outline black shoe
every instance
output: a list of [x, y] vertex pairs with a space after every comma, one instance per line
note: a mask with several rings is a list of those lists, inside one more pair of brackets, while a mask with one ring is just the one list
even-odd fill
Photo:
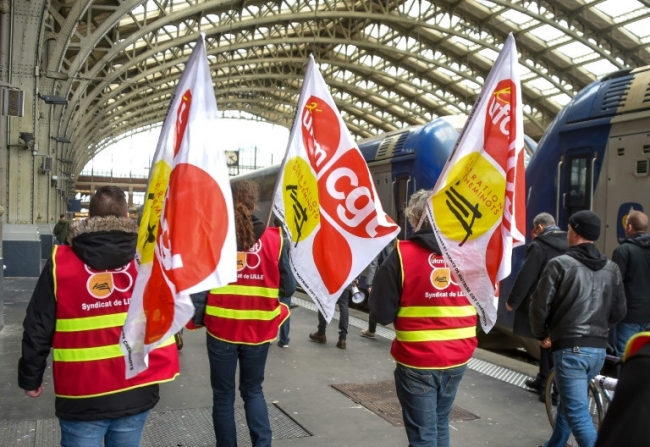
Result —
[[535, 392], [537, 394], [541, 394], [544, 388], [541, 383], [538, 379], [529, 379], [525, 380], [524, 384], [528, 389], [529, 387], [529, 391]]
[[338, 343], [337, 343], [336, 347], [340, 349], [346, 349], [346, 340], [344, 339], [339, 339]]
[[318, 332], [314, 332], [314, 333], [309, 334], [309, 339], [314, 342], [322, 344], [326, 343], [327, 341], [326, 335]]

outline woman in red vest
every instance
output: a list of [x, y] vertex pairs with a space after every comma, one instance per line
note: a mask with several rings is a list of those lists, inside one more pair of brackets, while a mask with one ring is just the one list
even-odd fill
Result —
[[253, 215], [258, 199], [257, 185], [246, 180], [231, 184], [234, 201], [238, 255], [237, 262], [238, 278], [236, 282], [208, 292], [204, 320], [207, 331], [207, 345], [210, 367], [210, 376], [213, 393], [213, 420], [217, 446], [222, 447], [237, 446], [237, 440], [234, 413], [235, 389], [235, 373], [239, 363], [239, 388], [245, 407], [246, 418], [252, 443], [256, 447], [270, 447], [272, 436], [266, 403], [262, 389], [265, 368], [270, 342], [276, 338], [279, 326], [289, 316], [289, 308], [278, 300], [283, 288], [283, 284], [290, 273], [288, 262], [282, 254], [282, 238], [277, 228], [269, 228]]
[[450, 446], [449, 433], [449, 417], [457, 389], [477, 344], [476, 335], [477, 316], [475, 310], [451, 277], [428, 221], [424, 215], [431, 190], [421, 190], [413, 194], [405, 211], [412, 227], [418, 229], [408, 240], [397, 241], [395, 248], [381, 266], [375, 277], [369, 299], [371, 314], [381, 324], [394, 323], [396, 337], [391, 348], [391, 353], [397, 363], [394, 375], [397, 394], [402, 407], [404, 423], [410, 447], [446, 447]]

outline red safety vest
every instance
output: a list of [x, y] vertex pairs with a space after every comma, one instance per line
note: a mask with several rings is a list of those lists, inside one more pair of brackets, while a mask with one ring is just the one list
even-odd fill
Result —
[[116, 393], [134, 388], [173, 380], [179, 373], [178, 353], [172, 337], [160, 347], [149, 353], [149, 368], [130, 380], [125, 379], [125, 360], [119, 345], [119, 341], [137, 274], [137, 267], [134, 261], [119, 269], [97, 271], [84, 264], [73, 252], [70, 246], [56, 246], [52, 255], [53, 265], [54, 293], [57, 301], [56, 324], [53, 340], [53, 373], [55, 394], [60, 397], [71, 398], [86, 398]]
[[267, 228], [255, 245], [245, 252], [238, 252], [237, 265], [238, 277], [236, 282], [227, 286], [211, 290], [208, 294], [204, 322], [207, 332], [215, 338], [232, 343], [257, 345], [268, 342], [276, 338], [279, 327], [289, 315], [289, 308], [278, 300], [280, 281], [279, 262], [282, 246], [282, 239], [277, 228]]
[[468, 362], [477, 346], [476, 331], [477, 318], [475, 309], [468, 301], [459, 286], [452, 282], [451, 274], [442, 257], [410, 241], [399, 241], [396, 245], [402, 269], [403, 286], [400, 301], [400, 305], [394, 325], [396, 337], [391, 348], [391, 353], [397, 362], [409, 367], [424, 369], [446, 369], [462, 365]]

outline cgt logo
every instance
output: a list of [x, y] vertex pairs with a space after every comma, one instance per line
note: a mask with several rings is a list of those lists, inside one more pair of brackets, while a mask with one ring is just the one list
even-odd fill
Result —
[[90, 275], [87, 281], [87, 290], [91, 296], [97, 299], [103, 299], [107, 298], [116, 290], [120, 292], [125, 292], [129, 290], [133, 284], [133, 279], [131, 275], [128, 271], [128, 265], [118, 269], [113, 270], [97, 271], [90, 268], [89, 266], [85, 265], [86, 272]]
[[[311, 229], [308, 223], [310, 198], [316, 197], [322, 213], [318, 214], [320, 227], [314, 237], [312, 249], [315, 264], [328, 291], [333, 293], [341, 288], [349, 276], [352, 265], [352, 249], [339, 228], [360, 238], [371, 239], [389, 234], [395, 229], [395, 225], [391, 220], [387, 226], [383, 226], [379, 223], [376, 208], [373, 184], [364, 160], [360, 153], [354, 147], [339, 149], [341, 142], [341, 125], [338, 115], [324, 99], [312, 95], [307, 101], [302, 113], [300, 122], [303, 143], [312, 168], [316, 174], [316, 190], [308, 194], [301, 209], [305, 210], [305, 229]], [[314, 188], [312, 175], [303, 175], [305, 185]], [[335, 155], [343, 154], [335, 159]]]
[[451, 277], [451, 273], [449, 267], [445, 263], [443, 259], [432, 254], [428, 257], [428, 262], [432, 270], [430, 277], [430, 281], [434, 288], [438, 290], [443, 290], [448, 288], [450, 284], [454, 283]]
[[246, 268], [251, 269], [255, 269], [259, 266], [261, 262], [261, 258], [259, 254], [262, 248], [262, 243], [259, 239], [248, 251], [242, 252], [237, 252], [237, 272], [241, 271]]

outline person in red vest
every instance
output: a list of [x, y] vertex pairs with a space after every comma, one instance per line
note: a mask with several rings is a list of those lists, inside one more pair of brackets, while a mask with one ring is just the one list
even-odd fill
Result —
[[272, 436], [267, 406], [262, 389], [266, 362], [270, 344], [277, 336], [279, 327], [289, 317], [289, 307], [278, 300], [291, 274], [290, 268], [282, 249], [283, 241], [278, 228], [268, 227], [253, 215], [259, 196], [257, 183], [239, 180], [231, 185], [235, 211], [235, 222], [238, 253], [237, 263], [238, 277], [235, 283], [208, 291], [203, 323], [207, 331], [207, 346], [210, 368], [210, 379], [213, 392], [213, 421], [217, 447], [235, 447], [237, 442], [234, 408], [236, 383], [235, 374], [239, 363], [239, 390], [244, 403], [247, 423], [253, 447], [271, 447]]
[[55, 247], [39, 278], [27, 309], [23, 325], [22, 354], [18, 367], [18, 383], [28, 396], [36, 398], [44, 392], [43, 377], [51, 349], [55, 399], [55, 413], [60, 422], [62, 447], [118, 446], [138, 447], [149, 411], [159, 402], [159, 383], [173, 380], [179, 373], [178, 354], [172, 337], [149, 355], [149, 368], [132, 379], [125, 379], [125, 361], [118, 344], [137, 274], [135, 258], [138, 230], [135, 222], [129, 218], [125, 193], [115, 186], [104, 186], [99, 188], [90, 200], [88, 219], [76, 222], [70, 227], [69, 245], [59, 245]]
[[431, 190], [419, 190], [412, 195], [405, 212], [412, 227], [417, 229], [421, 222], [421, 228], [406, 240], [396, 242], [395, 247], [381, 266], [374, 280], [369, 299], [370, 311], [377, 322], [383, 325], [394, 323], [395, 337], [390, 352], [397, 363], [394, 375], [397, 395], [402, 407], [403, 420], [410, 447], [422, 447], [426, 446], [449, 447], [449, 417], [458, 387], [477, 344], [476, 334], [477, 316], [474, 308], [450, 275], [450, 271], [443, 258], [428, 220], [424, 215]]

